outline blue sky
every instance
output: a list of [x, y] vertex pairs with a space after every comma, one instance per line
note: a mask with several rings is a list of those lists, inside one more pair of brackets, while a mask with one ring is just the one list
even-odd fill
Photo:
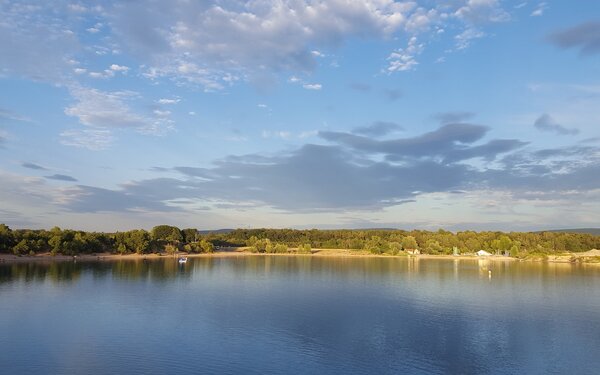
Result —
[[120, 230], [164, 224], [209, 229], [232, 227], [361, 228], [385, 227], [463, 230], [533, 230], [549, 228], [598, 226], [600, 213], [600, 5], [593, 1], [521, 1], [475, 0], [394, 2], [389, 0], [351, 1], [181, 1], [76, 2], [64, 1], [1, 1], [0, 11], [0, 221], [13, 227], [46, 228], [57, 226], [89, 230]]

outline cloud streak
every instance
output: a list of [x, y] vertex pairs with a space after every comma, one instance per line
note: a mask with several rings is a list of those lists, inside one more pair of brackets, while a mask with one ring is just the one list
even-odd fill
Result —
[[543, 114], [539, 117], [538, 117], [534, 123], [534, 127], [540, 131], [549, 132], [553, 132], [560, 135], [577, 135], [580, 130], [572, 128], [567, 128], [557, 123], [549, 114]]
[[401, 131], [405, 129], [398, 124], [393, 122], [377, 121], [365, 126], [357, 127], [352, 130], [353, 133], [361, 135], [373, 137], [377, 137], [384, 136], [388, 134], [397, 131]]
[[[468, 124], [450, 124], [421, 135], [384, 141], [348, 133], [330, 133], [321, 135], [335, 144], [329, 145], [307, 144], [295, 150], [270, 156], [255, 154], [229, 157], [216, 161], [212, 167], [177, 166], [170, 170], [180, 174], [179, 178], [159, 178], [128, 182], [115, 191], [87, 186], [77, 186], [70, 191], [65, 208], [76, 212], [156, 210], [161, 211], [186, 210], [186, 204], [219, 207], [241, 204], [258, 207], [263, 206], [290, 212], [338, 212], [362, 210], [376, 210], [419, 199], [420, 194], [478, 190], [506, 191], [525, 199], [557, 199], [574, 190], [590, 191], [600, 186], [600, 157], [591, 157], [584, 163], [573, 161], [573, 149], [549, 149], [532, 152], [523, 149], [526, 141], [494, 139], [481, 143], [488, 130], [485, 126]], [[496, 162], [496, 167], [483, 168], [469, 163], [474, 157]], [[577, 151], [592, 155], [600, 155], [596, 147], [588, 146]], [[383, 152], [387, 157], [383, 160], [372, 157]], [[111, 202], [103, 204], [108, 198]]]
[[590, 21], [553, 33], [547, 37], [550, 42], [558, 47], [565, 49], [577, 48], [582, 56], [588, 56], [600, 53], [600, 21]]
[[23, 162], [21, 165], [22, 167], [34, 170], [46, 171], [50, 170], [49, 169], [37, 164], [28, 162]]
[[62, 174], [52, 174], [54, 175], [44, 176], [47, 179], [59, 181], [70, 182], [78, 182], [76, 181], [78, 180], [71, 176]]
[[464, 123], [454, 123], [444, 125], [433, 131], [415, 137], [384, 140], [377, 140], [368, 137], [342, 132], [325, 131], [318, 133], [322, 138], [331, 142], [343, 145], [358, 151], [385, 155], [388, 160], [393, 161], [409, 160], [415, 158], [434, 157], [447, 163], [479, 157], [492, 161], [497, 155], [517, 149], [527, 144], [517, 140], [493, 140], [481, 145], [472, 145], [484, 137], [489, 130], [486, 126]]

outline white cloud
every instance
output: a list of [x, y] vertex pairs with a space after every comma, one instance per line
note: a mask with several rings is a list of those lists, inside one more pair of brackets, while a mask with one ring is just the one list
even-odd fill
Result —
[[162, 98], [157, 101], [158, 104], [166, 105], [170, 105], [178, 103], [181, 100], [179, 99], [174, 99]]
[[114, 77], [114, 73], [112, 70], [108, 70], [108, 69], [101, 72], [89, 72], [89, 76], [92, 78], [99, 79], [105, 79], [109, 78]]
[[[76, 102], [65, 109], [65, 114], [77, 118], [81, 124], [97, 130], [107, 130], [119, 128], [132, 129], [144, 134], [161, 135], [168, 131], [173, 129], [174, 123], [169, 117], [172, 112], [155, 110], [150, 117], [135, 112], [128, 102], [138, 98], [137, 93], [128, 91], [105, 92], [96, 89], [77, 86], [71, 87], [70, 91]], [[78, 139], [80, 133], [69, 134], [70, 139]]]
[[542, 2], [537, 5], [537, 6], [532, 12], [529, 16], [536, 17], [542, 16], [547, 9], [548, 7], [546, 2]]
[[86, 31], [90, 33], [95, 34], [101, 31], [101, 29], [104, 25], [101, 23], [96, 23], [93, 27], [87, 28]]
[[81, 87], [72, 87], [69, 91], [77, 102], [68, 107], [64, 111], [66, 115], [78, 118], [80, 123], [87, 126], [99, 128], [139, 128], [147, 126], [149, 121], [143, 116], [136, 114], [126, 102], [133, 97], [136, 93], [128, 92], [104, 92], [96, 89]]
[[88, 149], [94, 151], [102, 150], [108, 148], [114, 139], [110, 131], [106, 129], [74, 129], [65, 131], [60, 134], [61, 139], [60, 142], [64, 145]]
[[414, 4], [398, 3], [392, 0], [337, 1], [256, 1], [248, 2], [238, 1], [203, 4], [192, 2], [180, 3], [175, 7], [162, 3], [121, 3], [110, 11], [111, 26], [130, 48], [147, 56], [151, 62], [147, 77], [171, 77], [203, 86], [209, 86], [209, 90], [222, 88], [225, 72], [239, 79], [251, 79], [256, 73], [286, 70], [309, 71], [316, 67], [315, 58], [325, 55], [321, 49], [337, 45], [350, 36], [384, 38], [402, 30], [408, 15], [414, 8]]
[[405, 28], [406, 31], [413, 34], [428, 31], [432, 24], [438, 22], [440, 15], [439, 11], [435, 9], [431, 9], [417, 8], [413, 14], [411, 14], [406, 23]]
[[424, 45], [419, 43], [418, 42], [416, 37], [412, 37], [409, 41], [407, 47], [404, 49], [399, 49], [393, 52], [389, 55], [387, 59], [389, 62], [387, 69], [388, 72], [407, 71], [415, 69], [416, 65], [419, 65], [415, 57], [421, 54], [424, 48]]
[[[97, 71], [89, 72], [89, 77], [97, 79], [106, 79], [114, 77], [116, 73], [127, 74], [130, 68], [129, 67], [116, 64], [111, 64], [109, 68], [102, 71]], [[82, 74], [87, 71], [84, 69], [75, 69], [75, 74]]]
[[320, 90], [322, 89], [322, 85], [317, 83], [313, 83], [315, 84], [303, 84], [302, 88], [309, 90]]
[[262, 138], [280, 138], [286, 140], [292, 137], [292, 133], [288, 131], [273, 131], [263, 130], [261, 134]]
[[208, 92], [220, 90], [238, 80], [239, 78], [227, 72], [217, 69], [204, 68], [195, 63], [182, 59], [161, 63], [157, 66], [148, 68], [142, 75], [147, 78], [154, 80], [166, 77], [175, 79], [178, 83], [184, 83], [202, 86]]
[[465, 4], [454, 12], [454, 16], [469, 23], [476, 24], [481, 24], [491, 22], [504, 22], [510, 20], [510, 14], [503, 9], [498, 0], [467, 0]]
[[78, 75], [85, 74], [87, 71], [87, 69], [81, 68], [75, 68], [74, 71], [74, 73]]
[[468, 28], [461, 33], [455, 36], [456, 46], [457, 50], [462, 50], [468, 48], [473, 40], [485, 37], [485, 33], [477, 29], [473, 28]]
[[112, 64], [110, 67], [110, 70], [118, 72], [126, 73], [130, 69], [129, 67], [116, 64]]
[[68, 4], [67, 7], [69, 11], [77, 13], [84, 13], [88, 11], [88, 9], [84, 6], [80, 4], [74, 3], [70, 4]]
[[171, 111], [165, 110], [154, 110], [153, 113], [158, 117], [167, 117], [171, 115]]
[[294, 138], [303, 139], [315, 136], [319, 133], [317, 130], [304, 131], [299, 133], [296, 133], [289, 131], [282, 130], [278, 131], [263, 130], [261, 133], [261, 137], [266, 139], [271, 138], [279, 138], [284, 140], [288, 140]]
[[0, 71], [4, 74], [12, 74], [38, 81], [63, 82], [66, 74], [72, 71], [69, 61], [79, 49], [79, 43], [75, 34], [69, 29], [68, 25], [58, 22], [56, 18], [44, 16], [55, 11], [53, 2], [42, 2], [36, 5], [19, 2], [13, 3], [2, 2], [0, 9], [0, 51], [3, 51], [0, 60]]
[[[199, 86], [208, 91], [220, 90], [239, 81], [258, 82], [273, 81], [273, 76], [292, 73], [308, 74], [318, 66], [317, 59], [331, 55], [328, 51], [353, 38], [393, 40], [418, 36], [420, 41], [427, 42], [426, 33], [436, 34], [446, 30], [466, 29], [480, 29], [485, 23], [507, 21], [510, 17], [499, 0], [419, 1], [370, 0], [360, 1], [336, 0], [296, 0], [224, 1], [210, 0], [206, 2], [178, 2], [176, 6], [162, 2], [120, 2], [94, 7], [77, 3], [58, 6], [52, 2], [41, 2], [31, 10], [24, 6], [6, 7], [0, 10], [0, 50], [16, 51], [5, 61], [0, 61], [0, 71], [15, 72], [29, 77], [65, 82], [74, 75], [86, 73], [92, 78], [108, 79], [118, 72], [125, 74], [131, 68], [115, 64], [104, 70], [85, 72], [63, 66], [74, 56], [85, 58], [84, 54], [102, 56], [129, 51], [143, 62], [142, 76], [153, 80], [168, 79], [180, 84]], [[412, 70], [416, 64], [415, 55], [399, 55], [396, 50], [397, 67], [392, 66], [391, 71]], [[80, 23], [95, 20], [93, 27], [87, 27], [87, 33], [103, 33], [96, 45], [80, 46], [90, 35], [78, 38], [77, 32], [86, 32]], [[328, 64], [337, 67], [336, 60]], [[19, 48], [25, 44], [31, 48]]]

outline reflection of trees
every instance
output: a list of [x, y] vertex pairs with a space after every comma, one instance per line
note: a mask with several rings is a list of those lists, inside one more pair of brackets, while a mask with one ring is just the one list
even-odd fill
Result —
[[32, 262], [23, 262], [0, 265], [0, 283], [22, 281], [29, 283], [42, 283], [48, 281], [59, 283], [66, 283], [77, 281], [83, 274], [88, 273], [95, 279], [103, 279], [110, 275], [115, 278], [130, 280], [147, 280], [160, 282], [165, 280], [182, 277], [187, 278], [191, 277], [192, 271], [191, 267], [180, 266], [174, 258], [148, 261], [144, 260], [89, 261], [73, 262], [69, 261], [43, 262], [36, 261]]
[[487, 278], [487, 270], [493, 270], [494, 279], [501, 278], [504, 283], [513, 283], [517, 289], [522, 284], [534, 281], [546, 283], [555, 282], [556, 278], [582, 272], [591, 275], [600, 275], [600, 267], [589, 267], [573, 264], [497, 261], [474, 259], [429, 259], [386, 257], [378, 258], [346, 257], [286, 256], [255, 255], [255, 256], [190, 258], [186, 265], [180, 265], [175, 258], [123, 260], [64, 262], [22, 262], [10, 264], [0, 264], [0, 283], [23, 281], [29, 283], [41, 283], [49, 281], [56, 283], [68, 283], [79, 280], [86, 273], [91, 274], [94, 279], [112, 278], [135, 281], [142, 280], [160, 283], [179, 278], [190, 280], [194, 274], [202, 274], [211, 277], [218, 283], [218, 276], [225, 273], [239, 279], [258, 278], [283, 278], [300, 282], [316, 279], [366, 280], [391, 279], [398, 281], [409, 279], [443, 283], [466, 279], [476, 281], [483, 277]]
[[19, 263], [0, 265], [0, 282], [6, 282], [23, 281], [29, 283], [40, 283], [46, 281], [50, 281], [56, 283], [68, 283], [79, 279], [83, 271], [81, 265], [73, 262], [33, 262], [25, 263]]
[[161, 282], [176, 278], [184, 278], [189, 279], [192, 274], [192, 264], [194, 259], [188, 260], [188, 264], [182, 265], [178, 263], [176, 258], [169, 257], [169, 258], [154, 260], [121, 260], [114, 262], [111, 273], [113, 278], [135, 280], [146, 280], [156, 282]]

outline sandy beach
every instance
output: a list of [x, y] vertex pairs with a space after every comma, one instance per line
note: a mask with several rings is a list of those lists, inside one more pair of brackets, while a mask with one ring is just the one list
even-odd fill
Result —
[[184, 256], [189, 258], [202, 257], [229, 257], [252, 256], [301, 256], [324, 257], [350, 257], [383, 258], [409, 257], [422, 260], [435, 259], [472, 260], [477, 259], [495, 261], [532, 261], [558, 263], [571, 263], [580, 262], [592, 264], [599, 264], [596, 257], [600, 257], [600, 250], [592, 250], [581, 253], [572, 253], [556, 255], [550, 255], [545, 259], [521, 259], [503, 256], [495, 256], [479, 257], [475, 255], [431, 255], [427, 254], [415, 255], [401, 254], [396, 256], [387, 254], [372, 254], [364, 250], [332, 249], [313, 249], [312, 254], [282, 253], [273, 254], [267, 253], [254, 253], [245, 248], [231, 248], [210, 253], [191, 253], [179, 252], [175, 254], [126, 254], [122, 255], [109, 253], [83, 254], [74, 256], [60, 255], [53, 255], [49, 253], [43, 253], [30, 256], [18, 256], [11, 254], [0, 254], [0, 263], [51, 261], [103, 261], [126, 260], [146, 260], [175, 258]]

